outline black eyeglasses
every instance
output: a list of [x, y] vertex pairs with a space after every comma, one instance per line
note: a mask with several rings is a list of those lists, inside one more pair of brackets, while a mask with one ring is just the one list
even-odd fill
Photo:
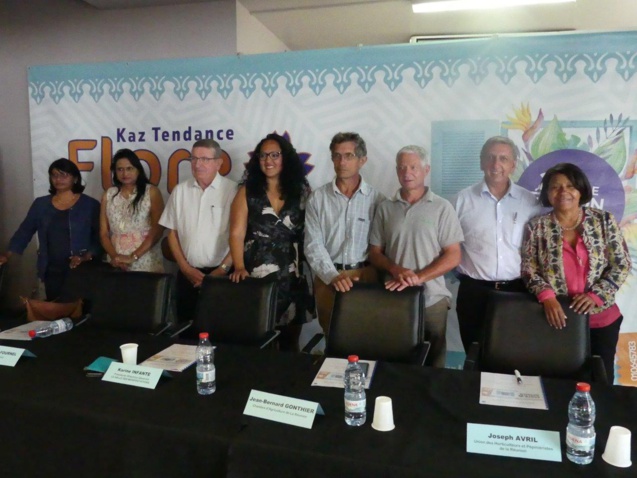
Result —
[[278, 160], [281, 156], [281, 152], [279, 151], [276, 151], [272, 152], [263, 152], [259, 154], [259, 158], [261, 161], [265, 161], [268, 157], [273, 160]]

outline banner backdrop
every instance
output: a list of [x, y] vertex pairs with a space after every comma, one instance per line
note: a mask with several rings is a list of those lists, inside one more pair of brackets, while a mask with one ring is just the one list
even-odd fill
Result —
[[[427, 146], [432, 156], [431, 188], [446, 198], [482, 178], [478, 156], [483, 140], [498, 133], [512, 138], [523, 152], [514, 179], [534, 191], [547, 167], [564, 160], [580, 163], [595, 187], [593, 205], [611, 210], [620, 221], [633, 258], [637, 260], [637, 195], [634, 176], [637, 158], [637, 49], [637, 32], [624, 33], [511, 36], [434, 43], [227, 57], [141, 62], [31, 67], [29, 73], [32, 156], [36, 197], [45, 194], [48, 188], [47, 166], [62, 155], [78, 163], [88, 187], [86, 192], [98, 198], [110, 184], [110, 158], [116, 150], [126, 147], [137, 151], [148, 166], [151, 179], [167, 195], [178, 182], [191, 176], [186, 160], [191, 144], [198, 138], [216, 138], [226, 152], [222, 174], [239, 181], [249, 154], [260, 139], [272, 131], [287, 135], [304, 159], [310, 183], [315, 188], [334, 177], [328, 149], [330, 138], [338, 131], [358, 131], [367, 142], [369, 160], [363, 170], [366, 179], [388, 196], [398, 188], [393, 162], [396, 151], [407, 143]], [[633, 274], [616, 297], [625, 317], [622, 333], [637, 331], [637, 292]]]

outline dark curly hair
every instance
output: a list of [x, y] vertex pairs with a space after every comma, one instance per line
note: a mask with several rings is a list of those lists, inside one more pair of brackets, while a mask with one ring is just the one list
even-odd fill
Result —
[[304, 190], [309, 190], [309, 184], [307, 180], [304, 167], [295, 149], [287, 139], [277, 134], [273, 133], [268, 135], [258, 143], [247, 165], [245, 174], [241, 184], [246, 186], [246, 191], [252, 195], [267, 191], [266, 175], [261, 171], [259, 156], [264, 143], [269, 140], [277, 142], [281, 148], [282, 160], [282, 168], [279, 180], [279, 188], [281, 195], [284, 200], [291, 199], [299, 199]]
[[122, 184], [117, 177], [116, 170], [116, 164], [119, 159], [127, 159], [130, 163], [139, 172], [136, 182], [136, 194], [132, 203], [133, 211], [136, 211], [139, 203], [143, 199], [149, 180], [139, 158], [136, 153], [129, 149], [119, 149], [112, 158], [111, 167], [113, 184], [118, 188], [116, 195], [120, 193]]
[[50, 165], [48, 170], [50, 187], [48, 192], [52, 195], [56, 194], [56, 190], [53, 186], [50, 177], [54, 169], [69, 174], [73, 177], [73, 181], [72, 192], [78, 194], [83, 192], [86, 186], [82, 185], [82, 180], [80, 172], [76, 164], [68, 159], [66, 158], [59, 158]]
[[584, 172], [577, 166], [571, 163], [560, 163], [547, 170], [542, 179], [542, 186], [539, 199], [541, 203], [544, 207], [551, 207], [548, 198], [548, 192], [551, 179], [558, 174], [564, 175], [580, 193], [580, 197], [579, 204], [580, 206], [589, 202], [592, 198], [592, 188], [588, 179]]

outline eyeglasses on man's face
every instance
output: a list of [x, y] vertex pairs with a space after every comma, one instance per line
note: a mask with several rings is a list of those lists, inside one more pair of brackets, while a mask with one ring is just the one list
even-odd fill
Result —
[[340, 154], [342, 153], [333, 153], [331, 154], [331, 158], [334, 162], [335, 161], [343, 159], [348, 161], [357, 158], [357, 154], [350, 152]]
[[272, 152], [260, 152], [259, 157], [260, 161], [265, 161], [268, 157], [273, 160], [278, 160], [281, 156], [281, 152], [279, 151], [274, 151]]
[[200, 161], [205, 164], [209, 164], [209, 163], [218, 158], [210, 157], [199, 157], [191, 156], [186, 159], [192, 163], [197, 163], [195, 162]]

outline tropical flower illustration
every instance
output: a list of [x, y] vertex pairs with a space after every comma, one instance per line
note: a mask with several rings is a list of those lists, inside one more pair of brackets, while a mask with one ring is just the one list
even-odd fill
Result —
[[543, 124], [544, 116], [542, 111], [540, 108], [537, 118], [533, 122], [528, 102], [525, 106], [522, 102], [519, 109], [514, 109], [514, 117], [508, 116], [507, 117], [511, 124], [509, 125], [505, 125], [505, 128], [523, 131], [522, 138], [524, 145], [524, 152], [529, 162], [533, 160], [529, 156], [529, 143]]
[[546, 123], [541, 107], [537, 116], [533, 121], [530, 105], [522, 103], [519, 108], [513, 108], [513, 116], [507, 115], [507, 121], [503, 125], [505, 129], [522, 131], [522, 137], [524, 157], [522, 170], [534, 160], [551, 152], [564, 149], [576, 149], [591, 152], [609, 163], [623, 181], [632, 178], [637, 171], [637, 150], [633, 155], [627, 168], [627, 153], [625, 137], [626, 126], [630, 118], [620, 114], [616, 119], [612, 113], [603, 122], [603, 126], [596, 128], [594, 136], [590, 134], [584, 139], [575, 134], [566, 134], [556, 114], [550, 122]]

